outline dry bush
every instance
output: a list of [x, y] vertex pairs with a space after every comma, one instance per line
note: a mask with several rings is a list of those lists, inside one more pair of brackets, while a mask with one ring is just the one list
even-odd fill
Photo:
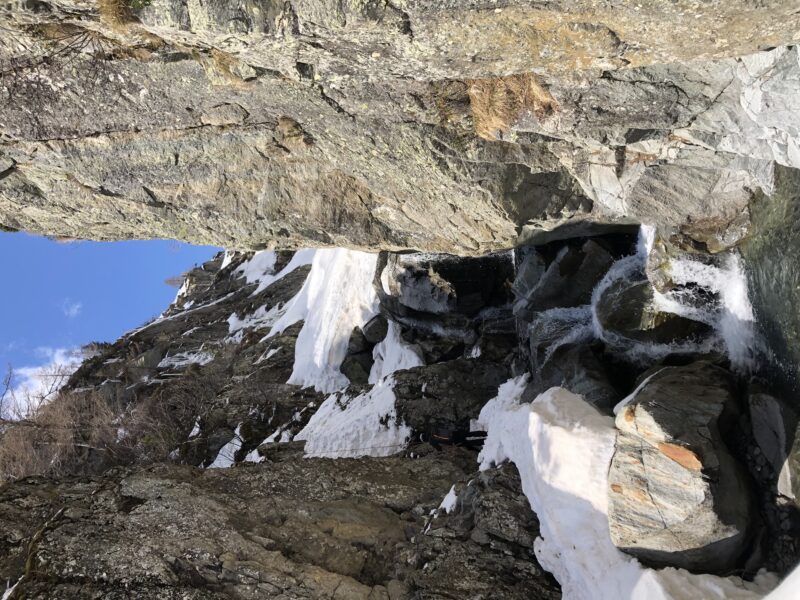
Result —
[[90, 470], [95, 465], [115, 462], [109, 455], [115, 454], [116, 430], [114, 412], [104, 399], [95, 393], [63, 393], [49, 403], [41, 405], [24, 419], [16, 421], [4, 421], [0, 433], [0, 481], [35, 475], [54, 476]]
[[[111, 84], [111, 63], [109, 59], [117, 47], [114, 42], [98, 32], [74, 24], [43, 24], [25, 27], [25, 36], [11, 30], [0, 30], [0, 105], [4, 101], [9, 105], [25, 104], [35, 120], [43, 110], [57, 105], [63, 93], [63, 86], [67, 82], [81, 86], [89, 95], [100, 85], [106, 93], [117, 84]], [[7, 34], [10, 41], [5, 43], [1, 38]]]
[[444, 124], [455, 125], [459, 125], [465, 120], [469, 118], [471, 112], [470, 105], [470, 99], [468, 93], [468, 85], [466, 82], [457, 80], [443, 80], [430, 83], [430, 90], [435, 108]]
[[186, 440], [188, 430], [198, 418], [205, 421], [218, 393], [229, 377], [224, 367], [215, 361], [205, 366], [193, 365], [188, 366], [182, 376], [160, 385], [154, 393], [137, 401], [120, 419], [120, 427], [125, 430], [124, 438], [120, 442], [120, 454], [124, 453], [127, 461], [142, 464], [169, 460], [172, 452], [180, 448]]
[[105, 24], [112, 27], [121, 27], [133, 21], [133, 17], [127, 0], [98, 0], [98, 9], [101, 21]]
[[[15, 398], [12, 406], [21, 407], [16, 412], [5, 410], [11, 418], [0, 418], [0, 482], [28, 476], [60, 476], [85, 473], [99, 473], [112, 466], [149, 463], [165, 461], [185, 442], [188, 429], [198, 418], [205, 419], [219, 390], [230, 377], [223, 367], [212, 363], [204, 367], [194, 365], [187, 368], [181, 377], [160, 384], [146, 395], [133, 400], [126, 406], [96, 390], [69, 390], [57, 392], [52, 397], [46, 388], [22, 400]], [[6, 385], [0, 388], [0, 406], [6, 398], [11, 380], [7, 375]]]
[[541, 119], [557, 110], [557, 102], [532, 74], [520, 74], [504, 77], [468, 80], [468, 92], [474, 125], [477, 135], [488, 140], [495, 140], [504, 133], [528, 110]]

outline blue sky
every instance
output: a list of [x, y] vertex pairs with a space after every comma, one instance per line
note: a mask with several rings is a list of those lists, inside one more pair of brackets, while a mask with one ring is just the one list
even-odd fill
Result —
[[165, 279], [178, 275], [212, 257], [219, 250], [211, 247], [196, 247], [172, 241], [79, 242], [61, 243], [29, 234], [0, 232], [0, 254], [4, 259], [3, 271], [4, 289], [0, 302], [0, 368], [4, 373], [8, 363], [17, 368], [49, 363], [56, 349], [74, 348], [92, 341], [114, 341], [123, 333], [161, 313], [174, 298], [177, 290], [165, 284]]

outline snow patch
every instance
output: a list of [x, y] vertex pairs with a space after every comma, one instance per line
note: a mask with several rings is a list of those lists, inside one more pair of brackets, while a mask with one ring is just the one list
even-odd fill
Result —
[[373, 352], [374, 362], [370, 372], [368, 382], [373, 384], [397, 371], [425, 365], [417, 349], [407, 343], [401, 338], [399, 325], [393, 321], [389, 321], [386, 337], [374, 347]]
[[303, 430], [295, 436], [295, 440], [305, 440], [305, 456], [334, 458], [368, 456], [388, 456], [404, 448], [411, 433], [411, 428], [398, 421], [395, 406], [394, 381], [391, 376], [378, 382], [368, 391], [353, 397], [343, 394], [332, 394], [322, 404]]
[[282, 346], [276, 348], [271, 348], [266, 351], [256, 360], [254, 364], [259, 364], [268, 360], [282, 349]]
[[234, 463], [236, 454], [241, 448], [242, 444], [242, 440], [240, 436], [241, 422], [235, 430], [233, 438], [225, 445], [221, 448], [212, 464], [208, 466], [209, 469], [216, 468], [230, 468]]
[[191, 352], [184, 352], [163, 358], [158, 365], [158, 368], [178, 368], [185, 367], [191, 364], [196, 364], [203, 365], [207, 364], [213, 360], [214, 356], [207, 352], [199, 351], [195, 353]]
[[229, 250], [225, 250], [222, 262], [220, 266], [220, 271], [224, 269], [231, 264], [231, 263], [237, 252]]
[[482, 413], [480, 420], [489, 432], [479, 459], [482, 471], [507, 459], [515, 463], [521, 475], [523, 490], [540, 522], [542, 536], [536, 540], [534, 549], [540, 564], [554, 575], [561, 585], [564, 599], [575, 600], [695, 600], [699, 598], [722, 598], [742, 600], [762, 597], [776, 584], [776, 578], [770, 574], [760, 574], [753, 583], [736, 578], [694, 574], [675, 568], [656, 570], [643, 567], [637, 560], [619, 551], [611, 541], [608, 524], [607, 473], [614, 452], [615, 432], [613, 419], [601, 414], [581, 397], [561, 388], [553, 388], [538, 396], [532, 404], [518, 404], [523, 387], [519, 377], [504, 384]]
[[457, 502], [457, 496], [455, 490], [455, 485], [453, 485], [446, 496], [444, 498], [439, 506], [439, 510], [444, 510], [448, 514], [455, 510]]
[[229, 325], [229, 334], [224, 341], [229, 342], [238, 343], [242, 340], [245, 330], [250, 329], [257, 330], [273, 326], [276, 321], [282, 316], [285, 308], [281, 303], [269, 308], [265, 305], [261, 306], [257, 310], [243, 318], [239, 318], [235, 313], [230, 316], [227, 321]]
[[277, 257], [274, 251], [259, 251], [250, 259], [239, 266], [235, 272], [239, 277], [245, 277], [248, 284], [257, 282], [258, 286], [251, 296], [259, 294], [273, 283], [301, 266], [311, 264], [317, 251], [312, 249], [304, 249], [296, 251], [287, 265], [279, 273], [274, 273]]
[[328, 393], [344, 388], [350, 383], [338, 369], [346, 355], [348, 342], [354, 327], [364, 325], [378, 311], [378, 299], [372, 284], [378, 255], [344, 249], [325, 249], [316, 251], [313, 258], [311, 271], [301, 290], [286, 306], [285, 312], [274, 324], [268, 336], [276, 335], [298, 321], [305, 321], [297, 339], [293, 371], [287, 383], [314, 388], [318, 391]]

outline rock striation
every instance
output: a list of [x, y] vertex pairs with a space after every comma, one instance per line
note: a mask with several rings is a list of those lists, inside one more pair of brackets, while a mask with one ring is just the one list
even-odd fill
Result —
[[234, 9], [219, 1], [201, 4], [162, 0], [131, 5], [115, 0], [95, 4], [84, 0], [52, 0], [11, 4], [0, 13], [3, 37], [0, 47], [0, 225], [74, 239], [173, 238], [231, 248], [338, 246], [366, 249], [414, 249], [470, 255], [592, 231], [601, 226], [649, 222], [680, 229], [693, 240], [718, 250], [741, 241], [749, 219], [748, 204], [757, 194], [773, 195], [775, 165], [798, 168], [797, 93], [799, 15], [785, 0], [710, 2], [655, 0], [644, 10], [627, 2], [504, 2], [498, 5], [462, 0], [445, 2], [247, 3]]
[[627, 552], [648, 561], [705, 572], [728, 572], [735, 568], [751, 534], [753, 504], [750, 480], [725, 445], [726, 436], [730, 441], [736, 406], [730, 378], [725, 371], [703, 362], [684, 367], [666, 367], [650, 375], [618, 411], [616, 422], [619, 433], [609, 473], [609, 522], [612, 541]]

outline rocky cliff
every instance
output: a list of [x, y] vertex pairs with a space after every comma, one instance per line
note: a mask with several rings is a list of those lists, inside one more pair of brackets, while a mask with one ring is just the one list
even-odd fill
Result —
[[[0, 576], [15, 585], [11, 598], [451, 598], [589, 597], [583, 585], [609, 599], [632, 584], [616, 562], [631, 554], [641, 575], [670, 598], [698, 597], [668, 590], [677, 583], [700, 594], [742, 592], [746, 598], [761, 597], [798, 561], [795, 465], [786, 459], [794, 442], [795, 411], [750, 376], [757, 372], [726, 328], [730, 302], [702, 267], [731, 285], [745, 276], [724, 260], [715, 266], [690, 257], [701, 276], [662, 294], [645, 277], [656, 244], [646, 232], [574, 239], [471, 259], [426, 253], [377, 255], [345, 250], [223, 254], [189, 273], [173, 304], [157, 319], [103, 346], [76, 371], [58, 398], [27, 421], [4, 425], [0, 457], [7, 483], [0, 491]], [[595, 478], [582, 484], [580, 478], [596, 469]], [[519, 411], [532, 411], [530, 428]]]
[[786, 45], [797, 41], [800, 18], [793, 1], [647, 2], [445, 2], [227, 2], [37, 0], [10, 4], [1, 12], [0, 83], [3, 106], [0, 122], [0, 225], [69, 238], [173, 238], [243, 249], [341, 246], [371, 250], [408, 248], [475, 255], [602, 224], [646, 222], [682, 228], [691, 240], [715, 249], [729, 247], [745, 235], [749, 202], [756, 193], [773, 194], [773, 166], [798, 167], [797, 50]]

